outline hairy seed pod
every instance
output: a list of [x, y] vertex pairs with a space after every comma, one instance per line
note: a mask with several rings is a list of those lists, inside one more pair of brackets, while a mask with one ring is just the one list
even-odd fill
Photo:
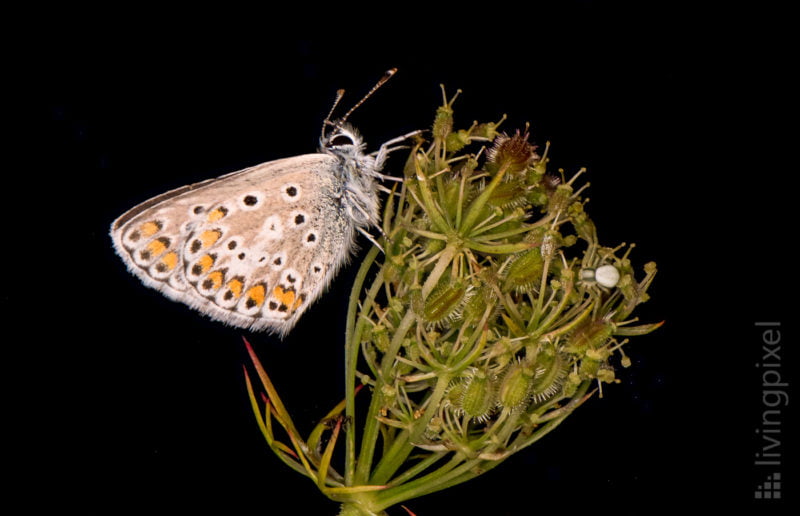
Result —
[[513, 179], [497, 185], [491, 194], [488, 200], [489, 204], [505, 209], [520, 207], [528, 204], [527, 195], [527, 187], [522, 180]]
[[422, 313], [422, 317], [425, 322], [441, 325], [459, 318], [464, 305], [468, 298], [471, 288], [459, 281], [439, 286], [432, 292], [425, 301]]
[[449, 386], [443, 402], [448, 406], [460, 411], [462, 408], [463, 397], [466, 389], [467, 383], [463, 381], [455, 381]]
[[535, 151], [535, 147], [528, 142], [529, 134], [518, 131], [511, 137], [504, 133], [499, 135], [495, 140], [493, 145], [489, 150], [487, 154], [487, 161], [499, 167], [506, 167], [507, 171], [507, 177], [527, 171], [527, 166], [539, 158]]
[[569, 338], [567, 345], [564, 347], [564, 351], [576, 354], [584, 354], [588, 348], [596, 349], [605, 344], [608, 339], [612, 336], [613, 330], [613, 325], [609, 321], [601, 320], [597, 320], [585, 323], [575, 330]]
[[499, 384], [498, 391], [498, 405], [504, 409], [514, 412], [524, 409], [531, 400], [532, 391], [535, 372], [526, 366], [522, 362], [518, 361], [511, 364], [506, 370]]
[[476, 369], [472, 373], [466, 383], [460, 405], [461, 411], [470, 418], [480, 421], [485, 421], [491, 414], [492, 410], [496, 403], [495, 385], [490, 374], [484, 371]]
[[544, 268], [544, 262], [540, 248], [534, 248], [518, 254], [507, 268], [505, 278], [503, 285], [503, 291], [508, 292], [512, 290], [521, 291], [525, 291], [533, 289], [541, 285], [542, 275]]
[[540, 403], [550, 399], [560, 392], [569, 367], [568, 360], [566, 356], [560, 353], [556, 353], [552, 355], [540, 354], [537, 358], [537, 375], [533, 384], [533, 395], [535, 403]]
[[462, 319], [465, 321], [470, 321], [473, 325], [480, 321], [488, 307], [494, 308], [496, 304], [496, 294], [493, 288], [487, 285], [483, 285], [471, 291], [472, 294], [464, 305], [462, 312]]

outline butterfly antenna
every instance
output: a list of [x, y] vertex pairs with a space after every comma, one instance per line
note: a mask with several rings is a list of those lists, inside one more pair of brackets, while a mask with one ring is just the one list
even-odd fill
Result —
[[334, 111], [338, 105], [344, 94], [345, 90], [342, 89], [337, 90], [335, 99], [331, 108], [329, 112], [323, 121], [322, 130], [322, 134], [324, 137], [326, 125], [334, 125], [330, 119]]
[[367, 99], [393, 76], [396, 72], [398, 68], [393, 68], [386, 71], [385, 73], [372, 88], [372, 89], [363, 96], [361, 100], [356, 103], [338, 122], [337, 125], [343, 124], [355, 110], [363, 104]]

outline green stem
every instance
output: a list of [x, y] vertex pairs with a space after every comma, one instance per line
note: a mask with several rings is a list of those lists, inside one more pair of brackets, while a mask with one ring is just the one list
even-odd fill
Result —
[[427, 402], [427, 406], [422, 416], [414, 422], [412, 431], [409, 437], [410, 444], [418, 442], [422, 434], [427, 427], [431, 419], [439, 409], [441, 402], [450, 383], [451, 378], [450, 374], [442, 371], [438, 375], [436, 385], [432, 394]]
[[[471, 234], [471, 238], [476, 241], [494, 241], [530, 232], [532, 227], [525, 225], [519, 226], [521, 227], [495, 233], [484, 234], [483, 230], [479, 234], [475, 231]], [[483, 229], [488, 230], [490, 228], [485, 228]]]
[[421, 460], [416, 464], [406, 470], [391, 481], [390, 485], [401, 485], [415, 477], [420, 473], [427, 469], [446, 455], [446, 452], [436, 452], [429, 455], [429, 456]]
[[[400, 486], [376, 493], [377, 507], [384, 509], [390, 507], [406, 500], [426, 495], [463, 483], [480, 475], [502, 463], [506, 459], [494, 460], [486, 460], [479, 458], [464, 461], [461, 465], [447, 469], [444, 467], [431, 474]], [[525, 447], [540, 439], [560, 424], [570, 413], [547, 423], [525, 440]], [[457, 453], [451, 461], [451, 463], [457, 459], [462, 462], [465, 458]]]
[[468, 248], [476, 251], [488, 254], [511, 254], [521, 252], [535, 247], [535, 245], [527, 242], [521, 242], [510, 244], [484, 244], [471, 240], [466, 240], [464, 245]]
[[503, 165], [492, 180], [478, 197], [471, 203], [463, 220], [462, 226], [458, 228], [461, 235], [468, 235], [477, 222], [477, 220], [483, 208], [494, 191], [500, 183], [508, 168], [508, 166]]
[[[456, 453], [448, 462], [433, 472], [401, 485], [384, 490], [384, 491], [372, 493], [375, 498], [376, 507], [384, 509], [406, 500], [418, 497], [427, 494], [429, 488], [452, 478], [451, 473], [455, 470], [458, 477], [462, 472], [459, 464], [464, 462], [465, 458], [462, 454]], [[478, 462], [481, 460], [476, 459], [467, 463]]]
[[428, 400], [426, 409], [420, 418], [414, 421], [411, 432], [404, 431], [398, 436], [390, 449], [382, 459], [369, 481], [379, 485], [388, 482], [393, 474], [401, 467], [407, 458], [415, 448], [413, 444], [419, 440], [431, 419], [439, 409], [443, 397], [450, 382], [450, 375], [439, 375], [433, 392]]
[[341, 505], [340, 508], [339, 516], [387, 516], [387, 513], [381, 510], [375, 511], [369, 509], [362, 504], [355, 502], [349, 502]]
[[547, 283], [547, 278], [551, 261], [551, 257], [549, 256], [545, 259], [540, 284], [539, 295], [536, 300], [536, 304], [534, 308], [531, 320], [531, 326], [536, 327], [543, 314], [542, 311], [545, 295]]
[[384, 379], [388, 377], [405, 335], [413, 324], [416, 317], [412, 311], [407, 311], [398, 326], [389, 348], [382, 359], [380, 373], [375, 379], [375, 385], [370, 405], [364, 425], [364, 430], [355, 477], [356, 483], [366, 483], [369, 477], [376, 443], [379, 432], [379, 422], [377, 418], [382, 402], [381, 389], [385, 383]]
[[[354, 479], [355, 484], [367, 484], [369, 477], [369, 473], [371, 469], [374, 455], [375, 447], [379, 433], [379, 420], [377, 419], [382, 402], [382, 396], [377, 384], [372, 395], [365, 422], [359, 455], [356, 469]], [[378, 380], [378, 383], [383, 383]]]
[[[392, 444], [383, 456], [372, 474], [369, 481], [373, 484], [380, 485], [385, 484], [397, 470], [413, 448], [408, 442], [409, 430], [402, 430], [395, 438]], [[398, 455], [401, 458], [397, 460]]]
[[429, 180], [424, 174], [418, 162], [416, 162], [417, 171], [416, 176], [420, 194], [422, 198], [421, 205], [433, 223], [440, 232], [447, 234], [452, 231], [446, 219], [439, 206], [435, 201], [430, 187]]
[[[571, 409], [563, 415], [542, 425], [530, 435], [518, 437], [511, 447], [513, 451], [499, 460], [488, 460], [477, 458], [464, 461], [464, 455], [456, 454], [448, 464], [430, 474], [397, 487], [374, 493], [377, 507], [386, 508], [406, 500], [422, 496], [454, 486], [472, 479], [497, 466], [513, 453], [533, 444], [553, 430], [571, 414]], [[572, 399], [578, 400], [584, 395], [590, 382], [583, 382]]]
[[[346, 401], [345, 414], [349, 421], [355, 421], [355, 395], [356, 369], [358, 357], [360, 331], [356, 332], [356, 319], [358, 311], [358, 302], [360, 293], [367, 274], [378, 255], [379, 249], [373, 246], [366, 255], [356, 276], [351, 292], [349, 300], [345, 339], [345, 389]], [[356, 425], [352, 424], [346, 433], [346, 448], [345, 485], [352, 485], [355, 468], [355, 457]], [[364, 305], [363, 310], [367, 310], [382, 283], [382, 274], [379, 273], [371, 288]]]
[[546, 331], [563, 311], [569, 300], [573, 289], [573, 283], [571, 282], [566, 285], [565, 290], [558, 305], [555, 309], [551, 310], [548, 316], [535, 327], [536, 322], [535, 318], [539, 315], [532, 311], [530, 320], [526, 327], [528, 331], [536, 330], [535, 336], [538, 336]]
[[442, 275], [450, 264], [457, 253], [457, 248], [453, 245], [447, 245], [440, 255], [436, 264], [423, 285], [421, 293], [424, 300], [437, 285]]
[[[413, 325], [416, 319], [416, 314], [410, 310], [405, 313], [394, 334], [389, 347], [381, 361], [381, 373], [376, 379], [375, 387], [365, 423], [359, 456], [354, 478], [356, 483], [366, 483], [369, 478], [376, 444], [379, 433], [379, 422], [377, 418], [382, 401], [380, 390], [390, 376], [398, 353], [407, 333]], [[456, 253], [456, 248], [449, 246], [442, 251], [437, 262], [422, 288], [422, 294], [424, 298], [435, 287], [439, 279], [451, 262]]]

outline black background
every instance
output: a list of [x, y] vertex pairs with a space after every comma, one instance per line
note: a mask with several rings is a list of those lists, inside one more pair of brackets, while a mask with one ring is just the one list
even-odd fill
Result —
[[[10, 337], [11, 424], [22, 436], [10, 445], [18, 480], [30, 503], [116, 512], [129, 506], [185, 512], [218, 506], [227, 513], [276, 512], [281, 503], [300, 514], [335, 514], [337, 509], [307, 480], [281, 464], [267, 448], [251, 415], [240, 368], [246, 362], [240, 332], [214, 323], [140, 285], [113, 253], [107, 231], [112, 220], [130, 207], [164, 191], [261, 162], [315, 151], [322, 121], [337, 88], [345, 88], [347, 108], [392, 66], [399, 74], [351, 117], [372, 149], [389, 138], [430, 125], [444, 83], [449, 93], [464, 90], [455, 106], [457, 128], [509, 114], [502, 127], [511, 131], [529, 122], [535, 143], [551, 142], [551, 166], [571, 172], [588, 167], [590, 209], [603, 243], [636, 242], [633, 263], [658, 262], [659, 270], [649, 301], [638, 313], [644, 322], [667, 321], [657, 333], [633, 340], [627, 349], [634, 366], [617, 374], [623, 381], [577, 411], [555, 432], [476, 481], [405, 504], [420, 516], [444, 513], [526, 515], [549, 510], [603, 514], [639, 514], [686, 508], [781, 513], [796, 496], [796, 480], [784, 469], [783, 503], [755, 503], [752, 491], [767, 473], [752, 464], [761, 444], [753, 433], [761, 418], [758, 321], [776, 320], [784, 323], [784, 374], [797, 358], [789, 349], [795, 333], [783, 292], [796, 284], [785, 242], [792, 239], [787, 192], [792, 163], [779, 156], [790, 138], [779, 122], [787, 118], [779, 12], [756, 21], [749, 13], [705, 12], [654, 3], [645, 8], [586, 2], [559, 2], [559, 7], [495, 5], [436, 15], [423, 6], [395, 6], [389, 15], [369, 11], [331, 18], [314, 10], [290, 14], [199, 13], [89, 13], [51, 19], [41, 30], [44, 43], [31, 57], [18, 53], [27, 121], [19, 130], [32, 144], [10, 186], [13, 209], [48, 206], [44, 217], [22, 232], [35, 243], [42, 273], [19, 272], [3, 301], [8, 328], [25, 325], [26, 337]], [[287, 339], [248, 334], [299, 427], [305, 432], [342, 397], [342, 346], [346, 303], [354, 267], [346, 269]], [[796, 462], [788, 416], [792, 398], [782, 425], [784, 464]], [[6, 253], [7, 270], [20, 270], [13, 253]]]

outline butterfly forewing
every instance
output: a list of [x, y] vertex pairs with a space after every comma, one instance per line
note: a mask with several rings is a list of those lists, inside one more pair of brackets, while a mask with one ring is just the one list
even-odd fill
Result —
[[214, 318], [235, 326], [252, 329], [267, 329], [283, 334], [289, 331], [310, 303], [320, 295], [352, 248], [353, 228], [340, 202], [343, 186], [341, 177], [330, 172], [336, 169], [336, 157], [324, 154], [310, 154], [270, 162], [204, 182], [177, 189], [142, 203], [119, 218], [112, 226], [112, 236], [117, 251], [131, 270], [146, 284]]

